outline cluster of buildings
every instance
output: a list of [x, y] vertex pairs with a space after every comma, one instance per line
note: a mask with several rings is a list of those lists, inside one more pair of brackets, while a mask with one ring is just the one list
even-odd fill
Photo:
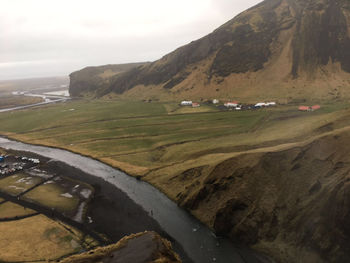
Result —
[[224, 105], [225, 107], [229, 109], [242, 110], [248, 110], [259, 109], [267, 107], [275, 106], [278, 104], [275, 102], [260, 102], [256, 104], [241, 104], [237, 101], [234, 101], [230, 102], [226, 102]]
[[[241, 104], [237, 101], [230, 101], [223, 104], [227, 109], [233, 109], [237, 110], [248, 109], [256, 109], [266, 107], [276, 106], [277, 105], [276, 102], [260, 102], [256, 104], [247, 105]], [[187, 100], [183, 101], [182, 101], [180, 105], [183, 106], [191, 106], [194, 108], [200, 107], [200, 104]], [[214, 99], [210, 102], [215, 105], [216, 105], [220, 103], [220, 101], [216, 99]]]
[[29, 167], [40, 163], [39, 159], [23, 157], [16, 156], [15, 158], [7, 156], [0, 156], [0, 175], [5, 176], [5, 175], [9, 175], [23, 170], [27, 167]]
[[200, 107], [200, 104], [195, 102], [189, 101], [182, 101], [181, 104], [181, 106], [190, 106], [194, 108], [196, 108]]

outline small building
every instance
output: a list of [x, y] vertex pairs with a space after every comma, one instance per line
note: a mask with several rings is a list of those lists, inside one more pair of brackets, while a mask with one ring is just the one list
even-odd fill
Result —
[[313, 111], [318, 110], [322, 107], [319, 105], [315, 105], [311, 107], [312, 112]]
[[264, 102], [260, 102], [256, 104], [255, 103], [255, 107], [264, 107], [268, 105]]
[[308, 106], [301, 106], [297, 109], [300, 111], [310, 111], [310, 107]]
[[230, 108], [236, 108], [238, 106], [239, 102], [237, 101], [233, 101], [231, 102], [226, 102], [224, 105], [225, 107]]
[[201, 107], [200, 106], [200, 104], [198, 103], [192, 103], [192, 107], [195, 108]]
[[215, 99], [213, 99], [212, 103], [215, 104], [219, 104], [219, 100]]
[[181, 104], [181, 106], [192, 106], [192, 101], [182, 101]]

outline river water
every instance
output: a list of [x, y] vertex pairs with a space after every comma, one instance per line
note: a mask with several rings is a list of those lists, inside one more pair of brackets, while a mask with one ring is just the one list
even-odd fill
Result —
[[110, 166], [96, 160], [67, 151], [59, 149], [47, 147], [30, 145], [0, 137], [0, 148], [31, 152], [60, 161], [79, 169], [89, 174], [102, 178], [106, 181], [114, 185], [125, 193], [151, 215], [169, 235], [182, 245], [183, 249], [192, 260], [196, 263], [218, 262], [222, 263], [261, 262], [267, 262], [264, 258], [250, 250], [236, 245], [226, 238], [218, 238], [213, 234], [211, 230], [177, 205], [165, 195], [148, 183], [138, 180]]

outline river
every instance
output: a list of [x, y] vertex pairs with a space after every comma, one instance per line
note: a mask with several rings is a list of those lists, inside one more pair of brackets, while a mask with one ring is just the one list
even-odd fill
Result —
[[158, 190], [148, 183], [136, 179], [110, 166], [96, 160], [67, 151], [50, 147], [36, 146], [15, 141], [0, 137], [0, 148], [31, 152], [63, 162], [84, 172], [102, 178], [106, 181], [114, 185], [125, 193], [151, 215], [167, 233], [179, 243], [190, 258], [196, 263], [218, 262], [222, 263], [261, 262], [266, 262], [265, 258], [260, 256], [256, 253], [244, 247], [239, 247], [228, 239], [224, 238], [217, 238], [209, 228], [204, 225]]
[[18, 106], [10, 108], [2, 109], [0, 109], [0, 113], [29, 108], [33, 107], [40, 106], [53, 103], [62, 102], [66, 101], [70, 99], [70, 97], [59, 96], [52, 94], [53, 95], [38, 94], [26, 93], [20, 94], [17, 92], [14, 92], [13, 95], [14, 95], [21, 96], [19, 95], [30, 97], [39, 97], [43, 99], [43, 102], [36, 103], [27, 105]]

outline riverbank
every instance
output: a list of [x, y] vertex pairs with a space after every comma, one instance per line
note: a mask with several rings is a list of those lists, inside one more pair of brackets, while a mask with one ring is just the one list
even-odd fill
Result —
[[[162, 229], [156, 221], [150, 217], [148, 213], [133, 201], [124, 193], [112, 185], [100, 178], [85, 173], [64, 163], [52, 160], [32, 153], [19, 151], [7, 150], [5, 153], [15, 156], [26, 156], [29, 158], [40, 158], [41, 162], [40, 169], [49, 174], [62, 175], [73, 180], [83, 182], [91, 185], [94, 189], [94, 195], [89, 202], [86, 215], [81, 223], [72, 221], [57, 211], [52, 210], [48, 207], [44, 207], [36, 203], [29, 203], [14, 196], [9, 195], [5, 193], [0, 193], [3, 200], [13, 202], [26, 208], [38, 212], [34, 215], [40, 215], [45, 216], [54, 220], [58, 220], [81, 231], [85, 235], [89, 235], [98, 239], [100, 245], [106, 245], [116, 243], [125, 236], [145, 231], [154, 231], [168, 238], [170, 238]], [[180, 245], [175, 242], [174, 245], [176, 252], [180, 254], [184, 262], [192, 262], [184, 252]], [[22, 219], [16, 217], [16, 221]]]
[[158, 233], [173, 243], [174, 251], [179, 254], [184, 263], [190, 263], [192, 262], [188, 256], [184, 251], [181, 245], [164, 231], [154, 218], [151, 217], [151, 211], [145, 211], [141, 206], [137, 204], [126, 194], [114, 185], [96, 176], [89, 174], [62, 162], [51, 160], [47, 165], [46, 169], [51, 172], [55, 173], [64, 174], [68, 177], [77, 180], [90, 184], [95, 190], [94, 195], [88, 207], [86, 217], [85, 225], [88, 225], [90, 228], [108, 238], [108, 243], [115, 243], [124, 237], [128, 235], [145, 231], [153, 231]]
[[72, 165], [76, 168], [100, 178], [112, 184], [124, 192], [135, 202], [148, 212], [150, 216], [158, 222], [161, 227], [171, 238], [174, 241], [182, 246], [186, 254], [195, 262], [211, 262], [214, 260], [221, 262], [267, 262], [267, 260], [249, 249], [236, 245], [224, 238], [219, 239], [215, 237], [210, 229], [203, 225], [193, 217], [180, 208], [163, 194], [159, 192], [147, 183], [141, 181], [126, 175], [114, 169], [109, 166], [94, 160], [62, 150], [44, 147], [34, 146], [4, 139], [0, 139], [0, 147], [34, 152], [60, 161]]

